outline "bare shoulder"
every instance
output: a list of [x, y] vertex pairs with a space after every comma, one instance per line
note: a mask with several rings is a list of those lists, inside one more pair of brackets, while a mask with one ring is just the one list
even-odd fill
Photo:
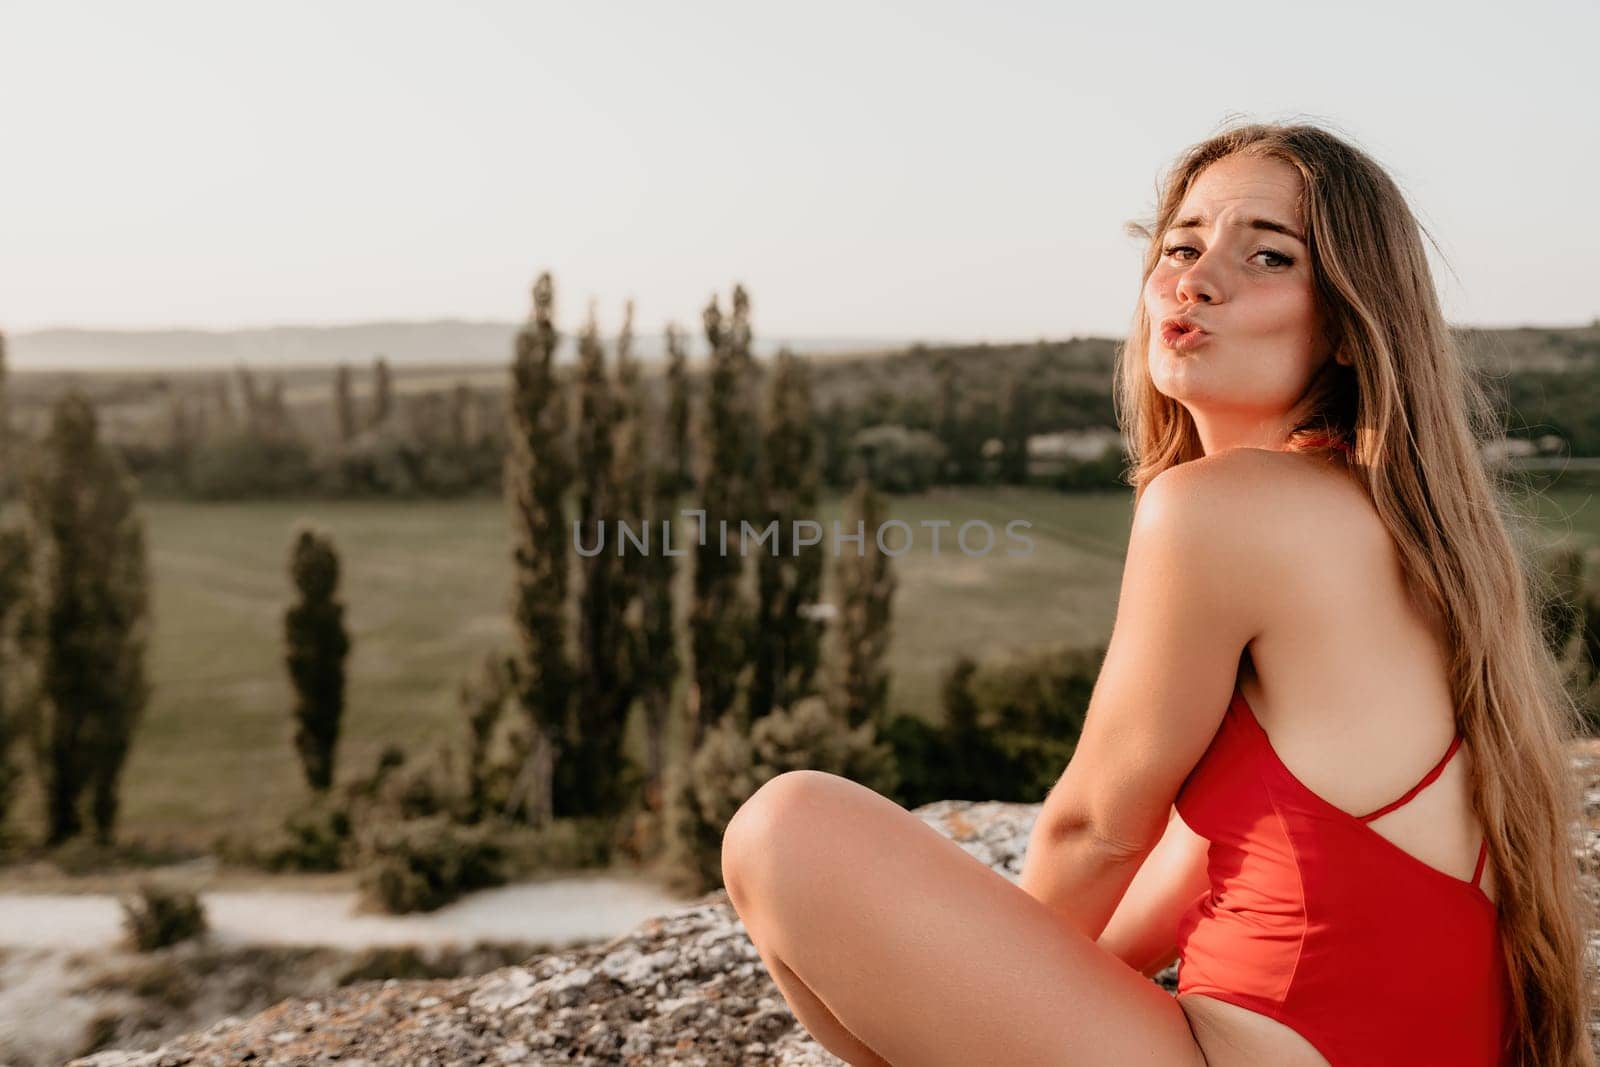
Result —
[[[1135, 521], [1151, 523], [1187, 540], [1200, 540], [1209, 546], [1211, 562], [1230, 567], [1240, 582], [1239, 589], [1305, 593], [1304, 579], [1368, 573], [1369, 568], [1386, 560], [1393, 546], [1364, 489], [1347, 470], [1317, 455], [1238, 447], [1173, 467], [1159, 474], [1147, 487]], [[1304, 566], [1309, 557], [1320, 562], [1314, 569]]]
[[1164, 470], [1147, 488], [1146, 496], [1161, 483], [1158, 499], [1164, 507], [1175, 508], [1192, 520], [1208, 520], [1239, 536], [1253, 530], [1269, 539], [1276, 538], [1303, 545], [1308, 530], [1321, 530], [1334, 541], [1373, 530], [1377, 516], [1360, 484], [1344, 469], [1316, 455], [1251, 448], [1235, 448]]

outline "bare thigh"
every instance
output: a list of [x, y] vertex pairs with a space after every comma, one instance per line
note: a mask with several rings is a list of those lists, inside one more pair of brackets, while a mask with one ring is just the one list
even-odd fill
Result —
[[1186, 993], [1176, 999], [1187, 1016], [1211, 1067], [1248, 1067], [1268, 1062], [1276, 1067], [1330, 1067], [1329, 1062], [1309, 1040], [1285, 1024], [1253, 1010], [1200, 993]]
[[1205, 1059], [1182, 1009], [1164, 989], [1058, 918], [1044, 905], [891, 800], [851, 780], [821, 772], [796, 770], [767, 782], [730, 820], [723, 842], [723, 872], [731, 900], [765, 960], [781, 960], [856, 1037], [896, 1067], [968, 1067], [1000, 1063], [1012, 1067], [1205, 1067]]

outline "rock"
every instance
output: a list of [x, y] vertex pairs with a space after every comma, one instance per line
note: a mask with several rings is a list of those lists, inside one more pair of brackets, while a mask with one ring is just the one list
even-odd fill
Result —
[[[457, 1064], [605, 1064], [625, 1067], [759, 1065], [838, 1067], [842, 1064], [798, 1025], [721, 889], [650, 920], [606, 943], [546, 955], [478, 977], [448, 980], [367, 982], [309, 999], [289, 999], [250, 1019], [231, 1018], [146, 1053], [108, 1051], [74, 1061], [67, 1067], [201, 1067], [248, 1062], [255, 1067]], [[1040, 806], [991, 802], [942, 801], [917, 809], [915, 814], [1014, 883], [1019, 879], [1028, 837]], [[1588, 782], [1600, 778], [1600, 742], [1584, 744], [1573, 762]], [[1592, 830], [1600, 804], [1600, 787], [1586, 796], [1586, 822]], [[1169, 992], [1176, 989], [1176, 966], [1156, 978]], [[1587, 856], [1596, 856], [1596, 834], [1586, 837]]]

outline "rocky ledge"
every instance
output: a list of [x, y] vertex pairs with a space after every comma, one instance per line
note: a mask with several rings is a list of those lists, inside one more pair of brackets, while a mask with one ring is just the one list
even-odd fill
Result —
[[[476, 1064], [741, 1065], [840, 1065], [795, 1022], [723, 892], [719, 890], [600, 945], [554, 953], [479, 977], [449, 980], [366, 982], [324, 997], [290, 999], [250, 1019], [229, 1018], [149, 1052], [108, 1051], [74, 1061], [68, 1067], [209, 1067], [213, 1065], [371, 1067]], [[944, 801], [917, 808], [916, 815], [1015, 882], [1039, 805]], [[1584, 845], [1591, 862], [1600, 857], [1600, 742], [1586, 741], [1575, 749], [1574, 761], [1587, 783]], [[1168, 990], [1175, 989], [1176, 967], [1157, 977]]]

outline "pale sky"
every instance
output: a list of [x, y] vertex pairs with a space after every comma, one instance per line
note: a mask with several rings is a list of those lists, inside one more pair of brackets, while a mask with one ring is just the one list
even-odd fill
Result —
[[1448, 317], [1466, 325], [1582, 324], [1600, 314], [1600, 220], [1591, 191], [1600, 181], [1599, 5], [1589, 2], [1472, 5], [1220, 3], [751, 2], [233, 2], [0, 0], [0, 328], [246, 326], [440, 318], [521, 319], [537, 271], [555, 273], [562, 326], [575, 328], [592, 298], [608, 334], [631, 296], [642, 333], [674, 319], [695, 331], [706, 299], [741, 280], [750, 291], [756, 335], [1016, 340], [1125, 332], [1138, 292], [1138, 248], [1122, 224], [1152, 211], [1155, 179], [1181, 150], [1232, 117], [1320, 119], [1388, 165], [1455, 271], [1438, 273]]

